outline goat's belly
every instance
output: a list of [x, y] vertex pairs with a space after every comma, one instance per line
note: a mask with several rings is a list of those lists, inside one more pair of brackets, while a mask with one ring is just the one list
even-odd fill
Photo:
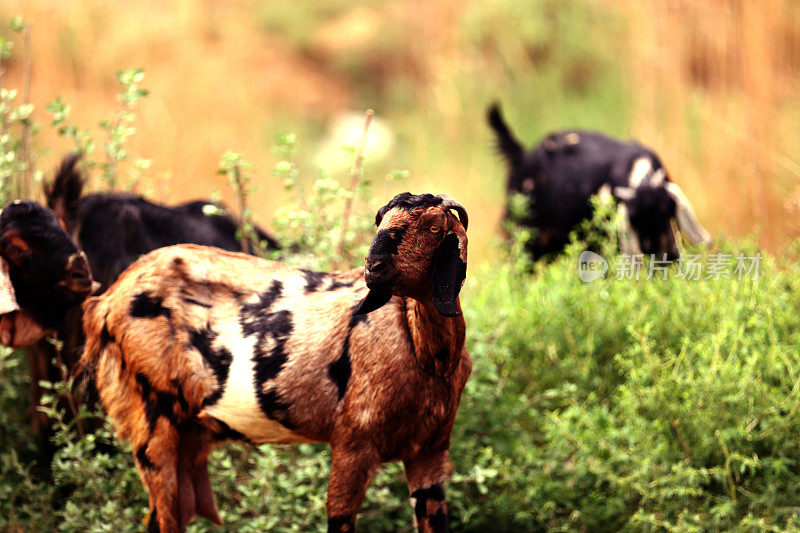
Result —
[[269, 418], [262, 412], [257, 402], [253, 401], [247, 402], [225, 402], [221, 400], [218, 404], [206, 407], [202, 413], [227, 424], [230, 428], [244, 435], [251, 441], [255, 443], [288, 443], [311, 442], [314, 441], [287, 428], [277, 421]]

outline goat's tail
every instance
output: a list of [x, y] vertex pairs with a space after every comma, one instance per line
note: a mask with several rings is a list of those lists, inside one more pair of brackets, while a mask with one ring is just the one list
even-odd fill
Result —
[[69, 227], [74, 225], [73, 223], [77, 217], [84, 181], [77, 164], [83, 155], [79, 152], [73, 152], [63, 158], [52, 181], [42, 184], [48, 207], [54, 210]]
[[513, 165], [517, 163], [523, 154], [523, 148], [508, 127], [503, 117], [499, 104], [495, 102], [489, 108], [487, 112], [487, 119], [489, 124], [496, 134], [497, 138], [497, 145], [499, 150], [505, 157], [509, 163]]

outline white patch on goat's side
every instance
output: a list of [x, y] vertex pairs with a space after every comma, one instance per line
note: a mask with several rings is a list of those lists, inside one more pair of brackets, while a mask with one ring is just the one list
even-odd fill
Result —
[[224, 392], [216, 404], [204, 408], [202, 412], [225, 423], [233, 429], [243, 434], [255, 443], [310, 442], [310, 440], [288, 429], [278, 422], [267, 417], [260, 407], [255, 388], [255, 365], [253, 358], [256, 335], [243, 337], [238, 319], [231, 319], [231, 311], [237, 317], [238, 309], [228, 311], [210, 326], [219, 334], [214, 346], [222, 345], [230, 351], [232, 359]]
[[281, 279], [283, 286], [282, 297], [284, 298], [302, 295], [305, 293], [305, 287], [307, 283], [306, 279], [298, 272], [298, 273], [286, 277]]
[[653, 170], [652, 163], [649, 157], [644, 156], [637, 159], [632, 166], [628, 178], [628, 186], [636, 189]]

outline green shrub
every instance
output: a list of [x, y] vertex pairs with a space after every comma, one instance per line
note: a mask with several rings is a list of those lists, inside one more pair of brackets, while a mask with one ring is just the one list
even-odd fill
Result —
[[[552, 264], [529, 265], [517, 245], [507, 260], [470, 269], [462, 298], [468, 325], [468, 345], [475, 365], [456, 420], [451, 451], [456, 470], [447, 490], [453, 526], [458, 531], [615, 530], [799, 529], [794, 493], [800, 461], [800, 386], [798, 382], [800, 327], [797, 265], [779, 264], [764, 253], [758, 280], [685, 281], [674, 278], [662, 280], [618, 281], [612, 269], [606, 278], [585, 285], [577, 277], [578, 244]], [[36, 476], [21, 457], [31, 457], [31, 444], [19, 415], [11, 416], [25, 388], [23, 367], [16, 354], [0, 351], [0, 402], [4, 408], [3, 437], [13, 444], [0, 452], [2, 528], [30, 530], [43, 523], [66, 531], [140, 528], [146, 512], [146, 496], [134, 471], [129, 451], [98, 453], [97, 445], [109, 438], [106, 434], [78, 438], [75, 427], [57, 424], [57, 439], [64, 444], [53, 463], [50, 483]], [[327, 445], [268, 446], [228, 446], [216, 451], [211, 461], [212, 481], [226, 527], [238, 530], [324, 531], [324, 505], [329, 462]], [[401, 467], [395, 464], [384, 467], [370, 488], [359, 523], [365, 531], [396, 531], [410, 528], [411, 513]], [[722, 252], [755, 254], [753, 246], [719, 243]], [[196, 521], [191, 531], [209, 530], [208, 522]], [[602, 252], [612, 265], [617, 259], [605, 248]]]
[[[466, 441], [500, 451], [508, 463], [508, 475], [496, 477], [479, 515], [486, 519], [469, 525], [476, 530], [501, 523], [534, 529], [637, 530], [694, 530], [756, 527], [782, 530], [798, 526], [794, 488], [798, 481], [798, 378], [800, 327], [797, 265], [778, 265], [766, 257], [758, 280], [685, 281], [681, 279], [629, 281], [607, 279], [584, 284], [577, 277], [577, 249], [528, 276], [515, 272], [514, 264], [495, 265], [471, 277], [464, 300], [468, 310], [471, 352], [477, 366], [461, 407], [454, 452], [459, 461], [476, 455], [475, 451], [456, 452], [465, 442], [464, 430], [476, 433]], [[495, 423], [484, 430], [489, 416]], [[734, 251], [723, 242], [719, 248]]]

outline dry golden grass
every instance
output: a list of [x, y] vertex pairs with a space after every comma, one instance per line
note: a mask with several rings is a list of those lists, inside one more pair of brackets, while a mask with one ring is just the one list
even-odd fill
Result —
[[[228, 149], [239, 151], [265, 176], [274, 163], [267, 124], [273, 114], [280, 109], [299, 109], [301, 116], [316, 113], [324, 115], [348, 105], [348, 90], [341, 81], [321, 72], [279, 43], [271, 40], [248, 21], [245, 10], [233, 4], [185, 1], [167, 3], [149, 0], [131, 3], [101, 2], [30, 2], [23, 0], [0, 3], [3, 14], [21, 13], [32, 25], [34, 65], [32, 100], [38, 106], [37, 119], [46, 122], [43, 106], [59, 95], [71, 105], [73, 118], [82, 127], [93, 127], [117, 107], [115, 97], [119, 87], [113, 75], [117, 69], [144, 67], [146, 71], [145, 85], [151, 95], [141, 102], [137, 118], [137, 133], [130, 141], [130, 151], [152, 159], [160, 199], [168, 202], [209, 195], [214, 187], [221, 188], [225, 200], [234, 205], [224, 177], [215, 174], [221, 155]], [[38, 140], [53, 151], [40, 162], [39, 168], [51, 169], [71, 145], [44, 127]], [[259, 216], [266, 221], [279, 202], [268, 186], [253, 197]], [[21, 70], [17, 63], [10, 64], [3, 86], [20, 87]]]
[[[37, 119], [47, 121], [41, 108], [59, 94], [72, 106], [74, 119], [86, 128], [115, 108], [115, 69], [144, 67], [151, 96], [143, 101], [130, 151], [152, 159], [158, 198], [168, 202], [208, 195], [214, 187], [224, 190], [223, 199], [232, 202], [223, 178], [214, 174], [221, 154], [229, 148], [244, 154], [265, 184], [253, 200], [257, 218], [266, 223], [285, 197], [267, 173], [273, 164], [272, 135], [280, 130], [300, 130], [308, 160], [327, 121], [339, 112], [370, 107], [396, 125], [400, 142], [389, 166], [411, 169], [411, 190], [448, 190], [476, 213], [470, 235], [472, 256], [485, 258], [502, 212], [504, 169], [492, 151], [489, 133], [483, 124], [483, 108], [499, 90], [523, 95], [530, 87], [508, 87], [537, 75], [542, 53], [565, 58], [564, 50], [527, 47], [513, 35], [497, 34], [495, 54], [508, 62], [501, 64], [465, 38], [463, 19], [467, 12], [490, 2], [463, 3], [453, 0], [360, 2], [336, 11], [299, 44], [280, 32], [266, 31], [253, 4], [210, 0], [119, 3], [108, 0], [77, 2], [1, 0], [0, 15], [22, 14], [33, 26], [34, 74], [32, 100], [39, 108]], [[625, 22], [618, 29], [596, 25], [587, 36], [620, 66], [626, 91], [631, 95], [629, 122], [619, 128], [660, 152], [672, 176], [684, 186], [711, 232], [739, 236], [756, 233], [763, 246], [778, 252], [800, 232], [800, 147], [797, 124], [800, 117], [800, 7], [790, 0], [693, 1], [689, 0], [610, 0], [592, 4], [595, 10], [612, 11]], [[39, 140], [53, 152], [40, 160], [40, 168], [51, 168], [69, 145], [44, 129]], [[583, 87], [598, 66], [577, 62], [564, 83]], [[3, 86], [20, 86], [20, 64], [8, 64]], [[558, 91], [541, 105], [562, 109], [566, 98]], [[361, 78], [348, 74], [347, 59], [357, 53]], [[548, 128], [576, 125], [552, 115], [544, 122]], [[562, 4], [542, 0], [535, 4], [551, 10]], [[524, 124], [525, 116], [512, 116], [512, 124]]]
[[777, 252], [800, 230], [796, 204], [800, 179], [798, 123], [798, 95], [800, 67], [800, 11], [798, 4], [784, 0], [750, 0], [699, 2], [688, 0], [624, 0], [618, 3], [628, 16], [630, 31], [630, 73], [635, 86], [636, 130], [642, 139], [659, 149], [672, 173], [681, 182], [712, 229], [734, 236], [756, 233], [762, 245]]

